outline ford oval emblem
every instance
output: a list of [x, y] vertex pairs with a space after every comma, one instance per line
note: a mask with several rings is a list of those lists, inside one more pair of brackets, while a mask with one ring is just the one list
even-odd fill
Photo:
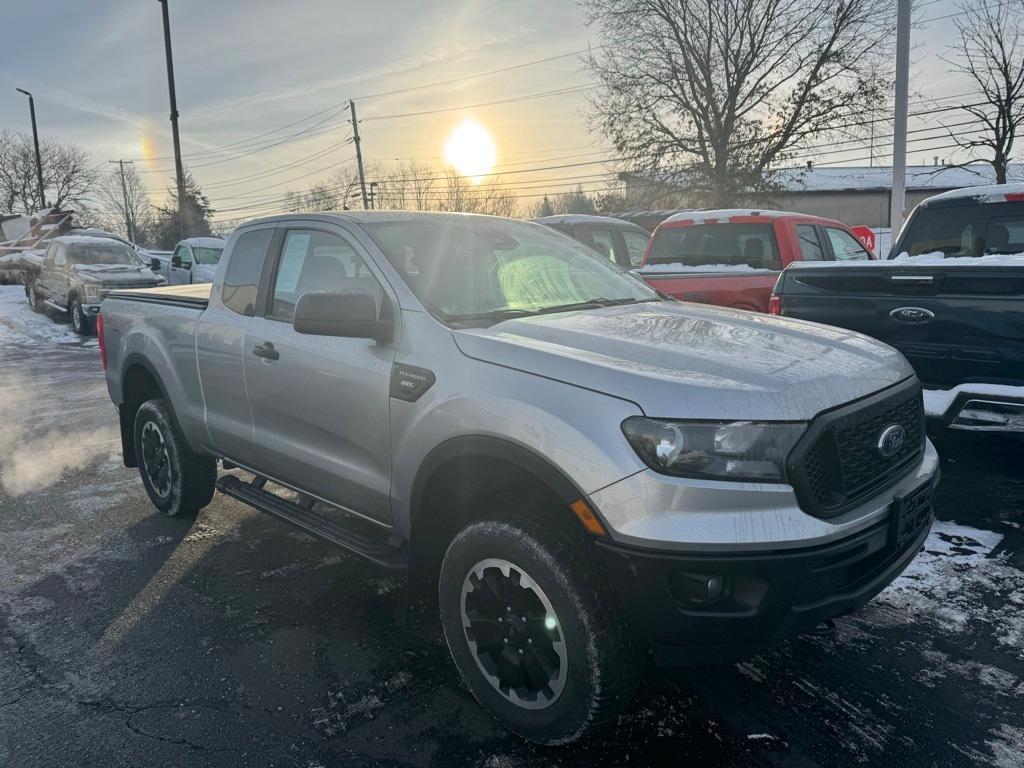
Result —
[[890, 312], [890, 317], [897, 321], [909, 323], [923, 323], [932, 320], [935, 316], [933, 312], [927, 309], [916, 307], [901, 307], [895, 309]]
[[903, 446], [906, 440], [906, 429], [901, 425], [895, 424], [886, 427], [880, 434], [878, 439], [877, 446], [878, 453], [885, 458], [890, 458], [898, 453]]

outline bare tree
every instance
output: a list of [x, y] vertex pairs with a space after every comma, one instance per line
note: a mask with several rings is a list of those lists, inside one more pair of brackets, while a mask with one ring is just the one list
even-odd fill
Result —
[[[87, 152], [75, 144], [64, 144], [44, 137], [40, 143], [43, 180], [48, 206], [87, 209], [87, 196], [99, 175]], [[44, 207], [39, 195], [34, 149], [31, 135], [3, 130], [0, 134], [0, 202], [8, 212], [32, 213]]]
[[591, 101], [592, 123], [610, 140], [629, 168], [651, 172], [677, 171], [695, 193], [711, 205], [728, 205], [744, 194], [771, 189], [771, 172], [813, 140], [855, 124], [863, 109], [886, 94], [878, 77], [879, 64], [889, 50], [894, 4], [888, 0], [581, 0], [592, 23], [599, 25], [602, 44], [586, 61], [602, 87]]
[[950, 132], [955, 142], [968, 151], [989, 150], [992, 156], [984, 158], [994, 169], [997, 183], [1006, 184], [1008, 166], [1018, 130], [1024, 123], [1024, 2], [990, 2], [986, 0], [968, 0], [960, 5], [961, 13], [954, 22], [959, 34], [959, 42], [952, 47], [952, 55], [945, 59], [955, 71], [964, 74], [973, 82], [976, 92], [972, 94], [970, 103], [961, 104], [960, 108], [979, 122], [979, 129], [966, 137]]
[[[96, 218], [106, 229], [123, 234], [127, 237], [132, 234], [136, 243], [142, 245], [148, 244], [154, 222], [154, 211], [147, 186], [132, 164], [126, 164], [124, 168], [124, 185], [122, 189], [121, 168], [115, 168], [100, 178], [95, 185], [95, 197], [98, 208]], [[128, 222], [130, 222], [133, 232], [129, 233]]]

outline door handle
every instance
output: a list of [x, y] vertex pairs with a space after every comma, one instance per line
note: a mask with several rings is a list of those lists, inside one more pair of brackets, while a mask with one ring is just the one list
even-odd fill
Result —
[[276, 351], [273, 344], [268, 341], [256, 346], [252, 349], [252, 353], [256, 356], [269, 360], [278, 360], [280, 357], [280, 353]]

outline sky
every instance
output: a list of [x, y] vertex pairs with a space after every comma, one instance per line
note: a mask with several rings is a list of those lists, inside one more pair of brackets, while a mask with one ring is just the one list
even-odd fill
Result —
[[[255, 215], [279, 206], [284, 191], [302, 189], [353, 162], [346, 101], [357, 101], [365, 158], [382, 162], [412, 159], [441, 164], [447, 138], [467, 120], [473, 120], [494, 138], [497, 171], [514, 184], [525, 205], [545, 191], [566, 191], [578, 180], [593, 188], [607, 151], [603, 138], [588, 131], [585, 109], [590, 79], [575, 53], [599, 42], [576, 0], [392, 0], [373, 2], [346, 0], [169, 0], [182, 148], [185, 161], [223, 219]], [[14, 87], [33, 91], [41, 134], [84, 146], [96, 161], [132, 159], [158, 201], [174, 173], [160, 4], [155, 0], [18, 0], [2, 10], [4, 40], [0, 78], [0, 128], [29, 130], [27, 103]], [[917, 96], [942, 98], [964, 89], [937, 58], [954, 31], [948, 15], [958, 10], [953, 0], [918, 0], [911, 89]], [[931, 148], [947, 144], [924, 132], [911, 136], [909, 162], [931, 161]], [[832, 163], [863, 158], [863, 146], [821, 158]], [[910, 118], [911, 130], [936, 124], [926, 116]]]

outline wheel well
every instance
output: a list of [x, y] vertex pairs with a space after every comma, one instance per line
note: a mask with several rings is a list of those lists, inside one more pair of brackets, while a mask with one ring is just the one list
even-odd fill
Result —
[[498, 518], [507, 501], [527, 498], [539, 509], [560, 510], [566, 523], [583, 530], [569, 506], [573, 500], [565, 498], [564, 489], [554, 487], [550, 477], [546, 478], [510, 458], [476, 454], [451, 457], [433, 469], [417, 497], [418, 502], [414, 508], [410, 535], [409, 584], [409, 604], [415, 614], [424, 617], [436, 614], [437, 580], [443, 558], [449, 544], [459, 531], [474, 520]]
[[119, 415], [124, 465], [132, 468], [138, 465], [135, 453], [133, 432], [136, 413], [141, 405], [148, 400], [163, 397], [163, 391], [155, 376], [142, 364], [133, 364], [126, 369], [122, 381], [123, 401], [119, 407]]

